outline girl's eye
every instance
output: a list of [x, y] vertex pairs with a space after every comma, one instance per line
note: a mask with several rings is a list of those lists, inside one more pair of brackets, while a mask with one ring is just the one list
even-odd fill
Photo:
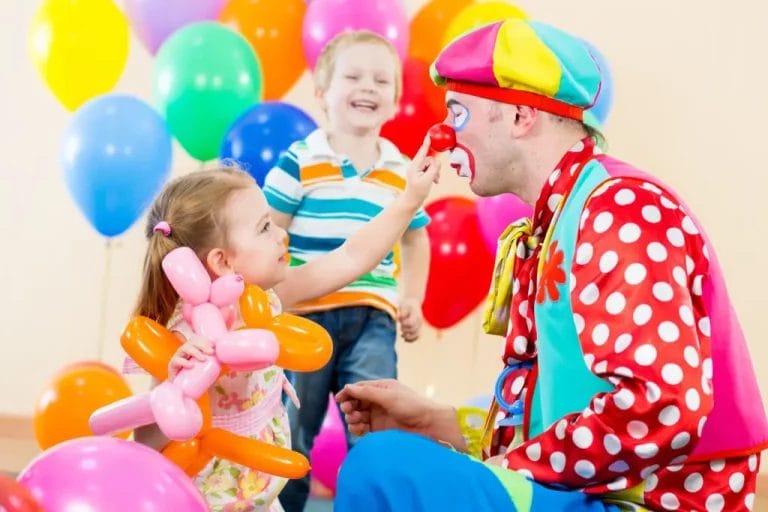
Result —
[[358, 79], [358, 76], [356, 75], [346, 75], [345, 78], [349, 80], [354, 81]]
[[262, 232], [266, 232], [270, 230], [271, 226], [271, 222], [267, 221], [262, 229]]

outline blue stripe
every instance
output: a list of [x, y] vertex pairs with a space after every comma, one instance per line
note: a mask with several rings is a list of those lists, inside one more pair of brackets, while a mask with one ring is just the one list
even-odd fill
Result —
[[319, 199], [305, 196], [302, 208], [305, 212], [313, 214], [347, 214], [353, 212], [357, 214], [367, 215], [370, 219], [381, 213], [382, 207], [363, 199], [354, 198], [332, 199]]
[[265, 195], [265, 196], [270, 207], [287, 214], [294, 215], [299, 205], [300, 202], [288, 201], [284, 198], [288, 197], [268, 187], [263, 190]]
[[300, 168], [297, 160], [295, 156], [290, 151], [286, 151], [277, 161], [276, 166], [285, 172], [294, 179], [298, 181], [300, 180]]
[[419, 210], [416, 215], [410, 223], [407, 229], [418, 229], [422, 228], [426, 226], [430, 223], [431, 219], [423, 210]]
[[289, 250], [292, 252], [308, 251], [315, 252], [329, 252], [338, 248], [345, 242], [345, 239], [339, 238], [306, 237], [291, 233], [289, 237]]

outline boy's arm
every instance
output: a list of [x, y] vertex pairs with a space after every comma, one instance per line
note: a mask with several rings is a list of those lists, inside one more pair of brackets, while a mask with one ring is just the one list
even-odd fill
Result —
[[401, 262], [402, 266], [401, 279], [403, 286], [403, 295], [400, 302], [399, 317], [403, 339], [408, 342], [416, 341], [419, 336], [423, 321], [422, 304], [424, 300], [430, 263], [430, 243], [426, 227], [420, 227], [416, 229], [408, 229], [403, 236], [401, 242]]

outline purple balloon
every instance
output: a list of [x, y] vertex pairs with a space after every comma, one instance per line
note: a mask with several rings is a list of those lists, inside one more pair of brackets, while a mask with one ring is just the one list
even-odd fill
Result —
[[124, 8], [134, 31], [150, 53], [155, 54], [164, 41], [176, 30], [188, 24], [196, 22], [217, 19], [227, 0], [124, 0]]
[[46, 512], [102, 511], [119, 512], [154, 512], [169, 511], [204, 512], [209, 510], [205, 501], [190, 478], [178, 467], [158, 452], [140, 444], [109, 437], [83, 437], [64, 442], [53, 447], [38, 456], [19, 474], [18, 481], [28, 489]]
[[516, 196], [512, 194], [503, 194], [497, 196], [477, 198], [476, 205], [478, 218], [482, 235], [485, 242], [490, 251], [495, 254], [497, 247], [497, 242], [499, 237], [510, 224], [524, 217], [530, 217], [532, 214], [532, 207], [524, 203]]
[[367, 30], [379, 34], [393, 44], [402, 60], [406, 58], [409, 40], [409, 26], [407, 16], [400, 0], [313, 0], [308, 5], [303, 24], [302, 42], [305, 55], [309, 68], [313, 69], [320, 53], [327, 43], [341, 32], [353, 30]]
[[311, 476], [335, 494], [336, 488], [336, 482], [339, 469], [347, 453], [347, 444], [344, 425], [332, 393], [329, 398], [326, 414], [319, 433], [316, 437], [310, 454]]

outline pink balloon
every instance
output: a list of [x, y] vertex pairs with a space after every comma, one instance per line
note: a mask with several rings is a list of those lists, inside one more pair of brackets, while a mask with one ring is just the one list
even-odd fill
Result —
[[490, 251], [495, 254], [499, 237], [510, 224], [524, 217], [532, 215], [532, 207], [522, 201], [516, 196], [512, 194], [503, 194], [497, 196], [477, 198], [476, 204], [478, 219], [483, 238]]
[[140, 444], [109, 437], [86, 437], [75, 439], [56, 445], [38, 456], [22, 472], [18, 478], [19, 483], [26, 487], [46, 512], [102, 511], [119, 512], [135, 512], [139, 510], [201, 512], [208, 511], [207, 504], [189, 477], [178, 467], [160, 453]]
[[335, 400], [331, 394], [329, 401], [326, 415], [319, 434], [315, 437], [313, 448], [310, 453], [311, 476], [335, 494], [338, 471], [347, 453], [347, 445], [345, 431]]
[[352, 30], [367, 30], [377, 33], [392, 42], [402, 60], [406, 58], [409, 40], [409, 27], [406, 14], [400, 0], [313, 0], [308, 6], [303, 23], [302, 39], [305, 56], [310, 69], [314, 68], [319, 54], [328, 42], [341, 32]]
[[227, 0], [124, 0], [124, 8], [134, 31], [150, 53], [155, 54], [164, 41], [176, 30], [188, 24], [196, 22], [217, 19]]

